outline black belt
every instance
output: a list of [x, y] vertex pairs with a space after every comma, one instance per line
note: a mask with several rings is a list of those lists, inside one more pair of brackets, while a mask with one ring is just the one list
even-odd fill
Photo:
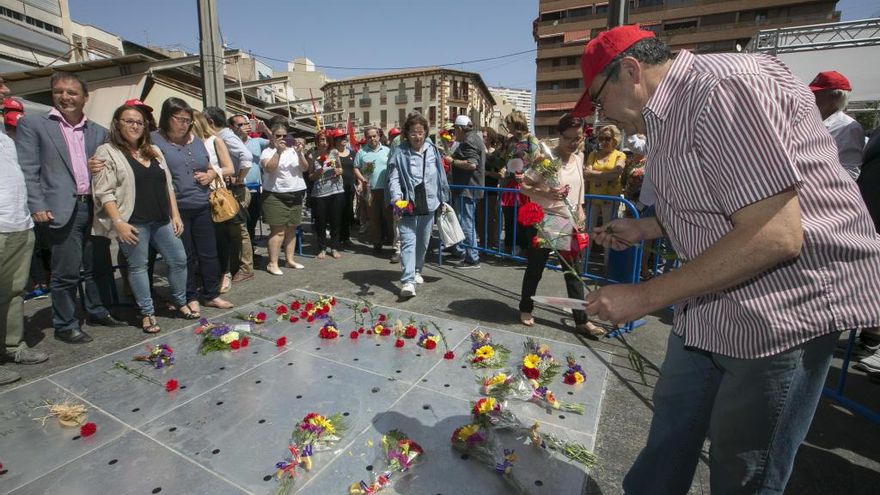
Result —
[[84, 195], [76, 195], [74, 196], [76, 200], [76, 201], [83, 202], [83, 203], [91, 201], [92, 197], [89, 193]]

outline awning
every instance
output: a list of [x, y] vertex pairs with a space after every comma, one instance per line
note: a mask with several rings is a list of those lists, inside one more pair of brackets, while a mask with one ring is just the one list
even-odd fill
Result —
[[90, 120], [109, 128], [114, 111], [127, 100], [140, 97], [147, 75], [134, 75], [93, 82], [89, 84], [89, 98], [83, 110]]

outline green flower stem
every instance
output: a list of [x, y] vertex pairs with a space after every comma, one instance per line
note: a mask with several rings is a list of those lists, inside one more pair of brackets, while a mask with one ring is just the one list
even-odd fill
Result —
[[153, 378], [145, 374], [141, 371], [130, 367], [123, 363], [118, 361], [113, 361], [113, 369], [120, 369], [124, 371], [129, 374], [133, 375], [138, 378], [152, 383], [160, 386], [164, 387], [164, 384]]

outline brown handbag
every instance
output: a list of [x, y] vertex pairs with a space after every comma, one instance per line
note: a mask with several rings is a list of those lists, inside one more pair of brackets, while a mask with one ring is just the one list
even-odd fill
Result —
[[[213, 223], [221, 223], [227, 221], [233, 218], [238, 214], [240, 206], [232, 192], [225, 187], [225, 183], [221, 177], [215, 179], [214, 189], [209, 193], [209, 201]], [[215, 184], [219, 182], [219, 186]]]

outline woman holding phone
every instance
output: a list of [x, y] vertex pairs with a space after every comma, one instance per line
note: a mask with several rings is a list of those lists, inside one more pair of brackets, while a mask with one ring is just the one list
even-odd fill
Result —
[[288, 268], [301, 269], [305, 267], [294, 260], [295, 231], [301, 222], [306, 185], [302, 174], [308, 163], [304, 155], [304, 142], [294, 141], [294, 147], [289, 147], [287, 139], [288, 133], [287, 128], [282, 122], [271, 126], [272, 145], [261, 153], [260, 161], [263, 171], [262, 220], [270, 226], [270, 234], [267, 243], [269, 260], [266, 270], [273, 275], [283, 275], [278, 263], [281, 248], [283, 247]]
[[[128, 260], [130, 286], [140, 311], [141, 327], [145, 333], [156, 333], [161, 330], [156, 320], [147, 272], [149, 246], [153, 247], [161, 254], [168, 267], [168, 279], [171, 286], [171, 300], [178, 308], [186, 308], [187, 256], [180, 238], [184, 230], [172, 185], [172, 178], [162, 153], [152, 142], [146, 129], [150, 119], [146, 110], [137, 105], [122, 105], [114, 113], [109, 133], [109, 142], [97, 147], [95, 158], [104, 162], [103, 168], [92, 176], [95, 214], [93, 231], [96, 235], [118, 239], [120, 249]], [[187, 309], [182, 309], [183, 314], [187, 316]]]
[[[172, 182], [184, 228], [182, 238], [187, 257], [187, 278], [186, 305], [178, 309], [186, 318], [197, 319], [201, 317], [200, 296], [206, 306], [224, 309], [234, 307], [231, 303], [219, 297], [220, 271], [214, 227], [208, 199], [210, 183], [217, 177], [217, 173], [211, 168], [208, 153], [203, 141], [192, 133], [193, 109], [182, 99], [171, 97], [163, 103], [157, 131], [151, 134], [152, 141], [158, 146], [165, 158], [172, 177]], [[201, 284], [201, 294], [197, 291], [196, 270], [197, 261]]]
[[[336, 130], [320, 130], [315, 136], [315, 148], [310, 151], [307, 157], [310, 168], [309, 175], [312, 181], [311, 197], [315, 200], [312, 211], [315, 219], [315, 228], [318, 251], [316, 259], [325, 259], [327, 254], [336, 259], [340, 258], [339, 247], [343, 207], [345, 203], [344, 189], [342, 175], [343, 171], [341, 163], [338, 159], [337, 153], [331, 152], [328, 140], [333, 138]], [[330, 236], [328, 241], [326, 232], [329, 226]]]

